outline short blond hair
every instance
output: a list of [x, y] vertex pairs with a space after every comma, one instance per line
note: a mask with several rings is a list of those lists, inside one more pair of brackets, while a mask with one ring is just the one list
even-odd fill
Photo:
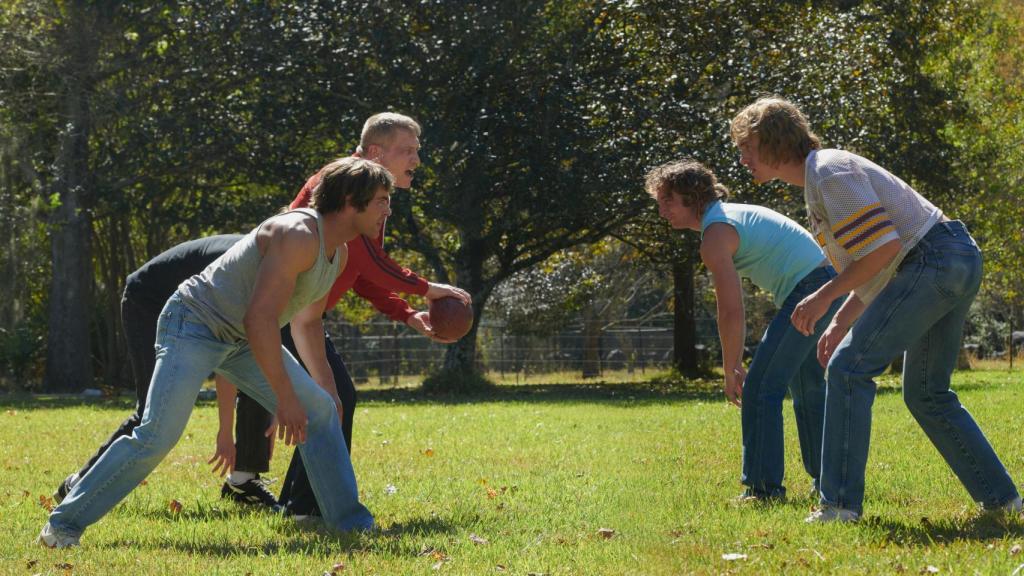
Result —
[[774, 96], [761, 98], [741, 111], [732, 119], [730, 129], [732, 140], [738, 147], [753, 136], [757, 137], [759, 145], [758, 151], [761, 159], [770, 166], [777, 166], [784, 163], [796, 163], [803, 162], [811, 151], [822, 148], [820, 138], [810, 129], [809, 122], [800, 109], [793, 103], [780, 97]]
[[645, 188], [648, 194], [656, 200], [666, 194], [679, 195], [684, 206], [693, 208], [697, 216], [702, 216], [706, 207], [713, 202], [726, 200], [729, 195], [728, 189], [718, 181], [714, 172], [698, 161], [690, 158], [686, 158], [664, 164], [649, 171], [645, 180]]
[[414, 119], [408, 116], [392, 112], [382, 112], [374, 115], [367, 119], [363, 126], [359, 146], [357, 151], [362, 153], [371, 145], [386, 145], [398, 130], [407, 130], [419, 137], [421, 133], [421, 127]]

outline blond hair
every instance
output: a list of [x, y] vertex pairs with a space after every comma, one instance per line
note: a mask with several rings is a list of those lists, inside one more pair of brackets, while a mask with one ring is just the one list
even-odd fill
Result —
[[374, 115], [367, 119], [362, 129], [360, 143], [357, 149], [357, 153], [364, 153], [370, 145], [384, 145], [390, 142], [395, 133], [400, 130], [407, 130], [419, 137], [421, 133], [421, 127], [415, 120], [408, 116], [392, 112], [382, 112]]
[[821, 141], [810, 128], [808, 120], [795, 104], [780, 97], [774, 96], [761, 98], [741, 111], [732, 119], [730, 129], [732, 140], [737, 146], [741, 146], [753, 136], [757, 136], [759, 157], [768, 165], [775, 166], [785, 163], [796, 163], [803, 162], [811, 151], [821, 148]]
[[715, 201], [728, 199], [729, 190], [718, 181], [713, 171], [694, 159], [687, 158], [664, 164], [653, 169], [647, 175], [645, 181], [645, 189], [652, 198], [656, 199], [665, 194], [672, 194], [680, 196], [684, 206], [693, 208], [698, 217], [702, 216], [706, 206]]

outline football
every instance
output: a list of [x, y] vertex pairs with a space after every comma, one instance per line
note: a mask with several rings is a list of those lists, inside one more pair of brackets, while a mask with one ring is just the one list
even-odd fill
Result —
[[448, 340], [457, 340], [466, 335], [472, 326], [473, 320], [473, 311], [471, 306], [465, 304], [459, 299], [452, 297], [445, 297], [429, 301], [428, 315], [430, 324], [437, 336]]

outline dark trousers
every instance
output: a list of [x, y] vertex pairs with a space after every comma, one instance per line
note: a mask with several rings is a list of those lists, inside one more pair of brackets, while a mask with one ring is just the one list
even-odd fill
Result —
[[[281, 494], [278, 500], [290, 513], [299, 515], [320, 514], [299, 450], [295, 450], [284, 481]], [[342, 424], [343, 434], [350, 453], [352, 445], [351, 440], [356, 401], [356, 392], [353, 382], [341, 357], [336, 350], [329, 336], [325, 332], [325, 340], [327, 359], [333, 373], [337, 389], [343, 408], [343, 419]], [[287, 349], [298, 359], [298, 354], [290, 333], [290, 326], [286, 326], [282, 331], [282, 341]]]
[[[141, 420], [146, 407], [146, 401], [156, 362], [155, 353], [156, 328], [160, 310], [144, 302], [138, 301], [126, 293], [121, 300], [122, 323], [125, 334], [128, 354], [137, 395], [137, 403], [134, 413], [129, 416], [78, 472], [79, 477], [84, 476], [115, 441], [122, 436], [130, 436]], [[253, 472], [265, 472], [269, 470], [269, 440], [264, 434], [271, 422], [270, 417], [256, 402], [243, 394], [239, 394], [236, 424], [236, 469]], [[249, 409], [249, 405], [258, 407], [262, 413]]]

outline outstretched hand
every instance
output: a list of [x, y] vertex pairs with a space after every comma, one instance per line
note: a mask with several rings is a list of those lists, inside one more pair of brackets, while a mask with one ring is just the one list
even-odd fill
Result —
[[739, 408], [742, 404], [743, 386], [747, 372], [741, 365], [733, 370], [731, 374], [727, 371], [725, 375], [724, 392], [729, 402]]
[[447, 339], [440, 336], [435, 333], [429, 321], [429, 312], [421, 311], [415, 313], [407, 319], [406, 324], [424, 336], [439, 343], [448, 344], [455, 342], [455, 339]]
[[[293, 393], [286, 395], [282, 395], [278, 400], [276, 415], [278, 425], [276, 431], [278, 439], [284, 441], [286, 445], [297, 445], [306, 441], [306, 429], [308, 421], [305, 411]], [[269, 438], [274, 432], [274, 425], [267, 429], [266, 434]]]
[[429, 300], [433, 300], [446, 297], [452, 297], [460, 300], [468, 306], [472, 304], [472, 299], [470, 295], [466, 290], [446, 284], [435, 283], [431, 282], [425, 297]]
[[218, 474], [222, 477], [233, 471], [236, 460], [236, 449], [233, 438], [229, 430], [227, 434], [218, 434], [216, 444], [216, 449], [215, 453], [208, 462], [208, 464], [214, 464], [212, 471], [214, 474]]

